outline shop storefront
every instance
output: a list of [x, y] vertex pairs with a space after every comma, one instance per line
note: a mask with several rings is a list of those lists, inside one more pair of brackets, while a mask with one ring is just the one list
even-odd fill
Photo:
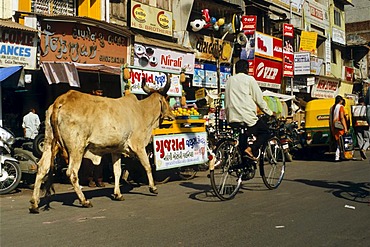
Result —
[[[40, 46], [41, 50], [40, 59], [40, 66], [47, 82], [50, 86], [47, 91], [50, 104], [58, 95], [71, 88], [84, 92], [89, 93], [96, 89], [102, 89], [106, 97], [121, 97], [123, 90], [120, 78], [121, 70], [121, 66], [127, 62], [128, 53], [131, 37], [131, 33], [127, 28], [90, 19], [81, 17], [47, 17], [41, 16], [40, 23], [42, 32]], [[61, 89], [54, 89], [58, 87]]]
[[0, 25], [0, 95], [1, 99], [0, 104], [0, 125], [7, 127], [14, 131], [17, 134], [21, 134], [17, 132], [21, 127], [23, 114], [27, 112], [28, 108], [32, 106], [29, 103], [29, 98], [33, 96], [27, 93], [27, 89], [29, 89], [29, 85], [33, 80], [32, 76], [36, 68], [37, 46], [37, 30], [27, 27], [11, 21], [1, 20]]

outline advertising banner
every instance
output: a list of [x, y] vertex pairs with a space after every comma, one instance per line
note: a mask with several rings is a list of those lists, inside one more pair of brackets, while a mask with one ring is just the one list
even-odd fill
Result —
[[196, 133], [189, 133], [169, 135], [157, 135], [153, 137], [154, 153], [155, 158], [156, 170], [162, 170], [191, 165], [204, 163], [208, 161], [207, 152], [207, 132], [198, 132]]
[[221, 53], [219, 57], [220, 63], [231, 63], [231, 61], [233, 50], [233, 43], [229, 41], [223, 40], [216, 38], [212, 38], [208, 36], [196, 34], [191, 32], [189, 35], [190, 44], [195, 51], [195, 58], [202, 60], [216, 62], [216, 59], [213, 54], [219, 50]]
[[134, 46], [134, 66], [142, 67], [143, 69], [147, 68], [156, 69], [159, 71], [170, 71], [180, 73], [182, 68], [185, 68], [185, 73], [190, 74], [194, 74], [194, 69], [195, 55], [192, 53], [187, 53], [179, 52], [171, 50], [159, 48], [152, 46], [135, 43]]
[[268, 35], [258, 32], [256, 32], [256, 41], [255, 54], [256, 56], [260, 56], [271, 59], [279, 61], [282, 61], [283, 54], [282, 50], [282, 39], [281, 39]]
[[172, 29], [173, 16], [172, 12], [157, 8], [149, 6], [139, 2], [131, 0], [131, 9], [130, 13], [131, 17], [130, 27], [143, 30], [149, 32], [160, 34], [172, 37], [173, 33]]
[[299, 51], [304, 52], [302, 51], [307, 51], [314, 55], [316, 55], [317, 51], [316, 47], [317, 39], [317, 34], [316, 32], [302, 31], [301, 33], [301, 37]]
[[[212, 64], [206, 64], [202, 63], [202, 64], [197, 63], [195, 66], [193, 80], [193, 86], [196, 87], [217, 88], [217, 69], [216, 65]], [[225, 88], [225, 85], [227, 80], [231, 75], [231, 67], [224, 66], [220, 66], [220, 88]]]
[[282, 63], [277, 61], [256, 57], [255, 60], [254, 78], [255, 78], [260, 86], [269, 88], [280, 89], [282, 77]]
[[242, 16], [241, 20], [242, 26], [242, 32], [244, 33], [245, 37], [245, 43], [242, 47], [240, 58], [241, 59], [249, 60], [253, 60], [254, 59], [255, 49], [255, 35], [257, 20], [257, 16], [253, 16], [251, 15], [249, 16]]
[[180, 82], [179, 75], [168, 75], [168, 78], [165, 73], [150, 71], [141, 70], [135, 69], [131, 69], [131, 76], [129, 80], [131, 84], [131, 92], [135, 94], [146, 94], [142, 89], [142, 81], [144, 77], [146, 80], [146, 85], [150, 88], [157, 90], [164, 87], [168, 79], [171, 80], [171, 86], [167, 94], [169, 96], [182, 96], [182, 86]]
[[308, 52], [295, 52], [294, 55], [294, 75], [307, 75], [311, 73], [310, 68], [311, 70], [310, 58], [311, 54]]
[[318, 98], [334, 98], [338, 93], [339, 85], [339, 81], [338, 79], [334, 79], [318, 77], [317, 76], [315, 85], [313, 85], [311, 93], [311, 97]]
[[72, 62], [90, 64], [101, 64], [118, 67], [127, 62], [127, 38], [104, 29], [93, 26], [77, 23], [71, 23], [52, 21], [43, 21], [41, 24], [42, 33], [41, 31], [41, 61]]
[[343, 66], [343, 74], [342, 79], [348, 82], [353, 82], [354, 70], [354, 68], [352, 67]]
[[286, 77], [293, 77], [294, 75], [294, 46], [293, 48], [294, 42], [294, 27], [292, 24], [288, 24], [284, 23], [283, 26], [283, 76]]
[[6, 28], [0, 28], [0, 67], [22, 66], [26, 69], [36, 69], [37, 40], [37, 34], [32, 32], [28, 32], [14, 29]]
[[310, 64], [310, 73], [314, 75], [320, 75], [322, 66], [323, 64], [323, 59], [321, 58], [319, 58], [311, 56], [310, 61], [311, 59]]

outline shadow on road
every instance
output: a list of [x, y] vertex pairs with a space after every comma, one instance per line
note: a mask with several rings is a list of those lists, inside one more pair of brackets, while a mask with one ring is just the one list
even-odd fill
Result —
[[369, 194], [370, 186], [369, 182], [358, 183], [354, 183], [349, 181], [335, 181], [317, 180], [297, 179], [289, 181], [302, 183], [311, 186], [313, 186], [330, 189], [324, 192], [330, 193], [339, 198], [359, 203], [370, 203], [370, 192]]

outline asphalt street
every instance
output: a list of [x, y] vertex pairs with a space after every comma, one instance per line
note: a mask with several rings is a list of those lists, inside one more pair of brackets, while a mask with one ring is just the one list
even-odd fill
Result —
[[84, 194], [93, 202], [94, 208], [81, 208], [70, 184], [56, 184], [56, 192], [53, 196], [48, 210], [42, 207], [39, 215], [29, 214], [28, 209], [32, 190], [24, 188], [12, 194], [0, 196], [1, 238], [0, 247], [42, 246], [262, 246], [370, 246], [370, 164], [368, 160], [347, 161], [336, 163], [325, 159], [318, 161], [295, 161], [288, 164], [284, 181], [277, 190], [267, 190], [259, 176], [244, 183], [240, 192], [233, 200], [221, 202], [213, 194], [207, 176], [208, 172], [199, 172], [196, 178], [186, 181], [177, 180], [164, 184], [158, 185], [159, 195], [151, 195], [146, 185], [132, 188], [127, 185], [120, 186], [126, 201], [112, 201], [110, 197], [113, 191], [113, 184], [103, 188], [83, 188]]

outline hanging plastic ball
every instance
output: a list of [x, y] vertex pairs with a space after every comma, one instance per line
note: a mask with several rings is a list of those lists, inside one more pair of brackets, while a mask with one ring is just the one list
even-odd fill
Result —
[[216, 23], [214, 26], [213, 24], [213, 29], [216, 31], [220, 30], [219, 29], [219, 27]]
[[211, 17], [210, 22], [213, 24], [215, 24], [217, 20], [215, 17]]
[[220, 18], [217, 22], [217, 25], [220, 26], [224, 25], [225, 21], [225, 19], [224, 18]]

